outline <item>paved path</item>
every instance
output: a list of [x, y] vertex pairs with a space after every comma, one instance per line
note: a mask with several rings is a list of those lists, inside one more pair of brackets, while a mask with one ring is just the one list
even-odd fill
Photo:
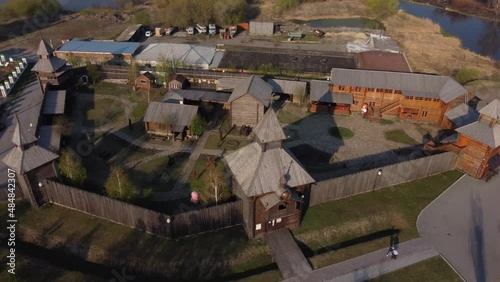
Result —
[[284, 228], [279, 230], [267, 233], [265, 235], [266, 240], [272, 251], [272, 255], [273, 259], [277, 264], [282, 274], [285, 279], [297, 276], [303, 274], [311, 274], [312, 269], [307, 260], [298, 246], [294, 238], [289, 229]]
[[397, 248], [400, 254], [395, 261], [386, 257], [388, 248], [377, 251], [316, 270], [311, 273], [306, 273], [299, 276], [283, 280], [289, 282], [307, 282], [312, 281], [317, 282], [324, 281], [349, 282], [364, 281], [402, 268], [433, 257], [439, 254], [435, 251], [429, 243], [422, 238], [418, 238], [400, 244]]
[[423, 238], [427, 239], [441, 255], [445, 257], [454, 268], [469, 282], [491, 281], [496, 282], [500, 281], [500, 178], [498, 175], [486, 183], [465, 175], [422, 211], [417, 221], [417, 226]]

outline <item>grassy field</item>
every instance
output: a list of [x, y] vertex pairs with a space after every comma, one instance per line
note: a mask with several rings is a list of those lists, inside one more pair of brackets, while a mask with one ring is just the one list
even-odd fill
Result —
[[[82, 156], [82, 161], [87, 170], [90, 184], [94, 186], [101, 187], [105, 182], [109, 174], [111, 166], [116, 165], [121, 166], [129, 162], [153, 155], [157, 152], [156, 151], [139, 148], [111, 134], [105, 134], [101, 139], [96, 141], [94, 146]], [[109, 158], [107, 161], [99, 156], [104, 153], [109, 153]]]
[[473, 81], [466, 84], [465, 87], [469, 92], [474, 93], [481, 92], [479, 93], [485, 94], [492, 95], [490, 96], [500, 98], [500, 86], [500, 81], [484, 80], [475, 80], [477, 81]]
[[280, 109], [277, 116], [280, 123], [285, 124], [299, 124], [302, 119], [308, 116], [312, 114], [308, 112], [307, 113], [307, 109], [305, 105], [300, 105], [292, 103], [286, 103], [284, 107]]
[[[175, 184], [190, 156], [186, 154], [178, 154], [174, 156], [167, 156], [158, 158], [145, 163], [141, 163], [139, 164], [129, 171], [132, 180], [136, 186], [142, 188], [142, 189], [151, 188], [155, 191], [161, 191], [163, 192], [171, 190]], [[172, 158], [174, 163], [168, 163]]]
[[122, 102], [111, 99], [104, 98], [106, 99], [98, 99], [94, 102], [87, 103], [82, 109], [85, 120], [81, 121], [84, 126], [89, 126], [98, 127], [110, 124], [117, 122], [126, 122], [127, 118], [125, 115], [125, 110]]
[[393, 120], [385, 119], [380, 119], [380, 124], [385, 125], [391, 125], [395, 123]]
[[391, 141], [408, 145], [414, 145], [418, 144], [418, 142], [410, 137], [404, 130], [397, 129], [399, 130], [393, 130], [384, 132], [385, 136], [387, 140]]
[[[225, 150], [230, 150], [228, 151], [236, 150], [247, 145], [251, 143], [251, 140], [243, 136], [239, 136], [231, 135], [226, 136], [223, 142], [221, 144], [221, 140], [219, 134], [215, 133], [209, 136], [205, 145], [204, 149]], [[204, 134], [209, 134], [208, 132]]]
[[435, 257], [401, 269], [378, 277], [374, 279], [368, 280], [368, 282], [398, 282], [402, 281], [409, 282], [434, 281], [461, 282], [462, 280], [448, 264], [440, 257]]
[[416, 219], [421, 210], [459, 178], [463, 174], [457, 171], [451, 171], [411, 182], [352, 197], [345, 199], [311, 207], [307, 211], [301, 226], [293, 231], [297, 240], [304, 243], [303, 251], [309, 258], [314, 267], [318, 268], [387, 247], [389, 243], [389, 237], [393, 227], [400, 230], [399, 237], [401, 242], [415, 238], [419, 236], [416, 226]]
[[[249, 241], [242, 227], [234, 227], [177, 240], [168, 240], [86, 215], [81, 213], [56, 206], [45, 206], [39, 209], [33, 209], [21, 204], [18, 211], [18, 240], [29, 240], [46, 248], [56, 248], [63, 245], [65, 250], [76, 250], [88, 261], [108, 266], [119, 265], [132, 273], [138, 270], [171, 279], [175, 281], [192, 281], [237, 274], [242, 278], [250, 275], [247, 271], [272, 264], [271, 257], [265, 243], [261, 241]], [[0, 210], [0, 219], [5, 222], [6, 218], [6, 205], [1, 205]], [[24, 237], [23, 234], [29, 234], [34, 236]]]
[[328, 133], [329, 135], [342, 140], [351, 138], [354, 136], [354, 132], [347, 128], [341, 127], [332, 127], [328, 129]]

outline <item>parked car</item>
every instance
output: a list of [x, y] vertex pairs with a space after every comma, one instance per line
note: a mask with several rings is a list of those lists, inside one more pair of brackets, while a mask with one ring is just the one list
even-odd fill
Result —
[[175, 31], [175, 27], [169, 27], [165, 29], [165, 35], [172, 35]]
[[209, 34], [212, 35], [216, 35], [217, 33], [217, 28], [215, 24], [209, 24]]
[[207, 27], [203, 25], [199, 24], [198, 25], [197, 23], [196, 28], [198, 32], [198, 33], [203, 34], [207, 33]]
[[151, 37], [153, 35], [152, 31], [149, 30], [145, 32], [145, 36], [147, 37]]
[[314, 35], [319, 37], [322, 38], [325, 36], [325, 32], [321, 30], [316, 29], [316, 30], [313, 31]]
[[190, 26], [186, 28], [186, 30], [189, 35], [193, 35], [194, 33], [194, 27]]

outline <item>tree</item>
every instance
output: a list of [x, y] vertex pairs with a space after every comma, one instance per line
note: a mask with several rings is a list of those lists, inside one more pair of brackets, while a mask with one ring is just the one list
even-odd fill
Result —
[[197, 114], [193, 117], [193, 118], [191, 122], [191, 131], [193, 134], [198, 136], [202, 134], [205, 130], [207, 126], [207, 122], [205, 120], [201, 115]]
[[165, 85], [168, 84], [172, 75], [172, 67], [170, 63], [165, 55], [160, 55], [159, 59], [158, 57], [158, 62], [156, 66], [156, 72], [158, 73], [161, 83]]
[[368, 13], [369, 13], [375, 17], [376, 19], [381, 20], [393, 15], [398, 11], [398, 7], [399, 5], [398, 0], [364, 0], [364, 3], [367, 9]]
[[135, 199], [139, 193], [137, 189], [132, 182], [129, 177], [126, 173], [123, 168], [115, 166], [111, 168], [111, 172], [105, 184], [106, 193], [110, 197], [126, 201], [131, 201]]
[[215, 165], [209, 165], [202, 177], [202, 185], [197, 185], [200, 190], [200, 201], [204, 204], [215, 203], [216, 205], [220, 202], [229, 199], [231, 196], [231, 192], [228, 185], [227, 178], [225, 174], [223, 166]]
[[61, 150], [61, 155], [59, 159], [58, 165], [58, 169], [61, 175], [64, 177], [73, 185], [81, 186], [87, 178], [87, 173], [86, 169], [81, 162], [76, 156], [74, 152], [68, 149]]
[[101, 74], [100, 71], [96, 65], [89, 62], [88, 63], [87, 61], [86, 66], [87, 73], [90, 78], [92, 82], [92, 84], [95, 84], [98, 80], [99, 79]]
[[135, 83], [135, 79], [136, 79], [140, 72], [140, 68], [138, 64], [134, 61], [129, 65], [128, 76], [129, 82], [134, 83]]
[[149, 13], [145, 10], [141, 10], [134, 14], [132, 21], [135, 24], [141, 24], [146, 26], [150, 26], [151, 25], [151, 21]]
[[61, 134], [64, 135], [70, 135], [73, 128], [73, 125], [68, 117], [64, 115], [59, 115], [55, 117], [54, 120], [55, 125], [59, 126], [61, 131]]

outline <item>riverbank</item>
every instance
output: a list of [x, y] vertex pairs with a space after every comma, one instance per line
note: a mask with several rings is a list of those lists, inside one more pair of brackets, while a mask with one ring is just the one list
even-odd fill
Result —
[[463, 48], [459, 39], [454, 37], [447, 37], [442, 34], [440, 26], [427, 19], [423, 19], [410, 15], [403, 11], [399, 11], [396, 15], [390, 17], [383, 21], [389, 36], [398, 41], [402, 50], [405, 54], [414, 72], [436, 73], [443, 75], [451, 76], [455, 75], [458, 70], [466, 68], [478, 70], [481, 77], [492, 79], [500, 79], [500, 74], [495, 61], [488, 57], [482, 56], [473, 52]]
[[479, 6], [483, 6], [486, 8], [473, 8], [465, 7], [463, 8], [457, 7], [451, 4], [448, 5], [440, 4], [439, 0], [407, 0], [399, 2], [405, 2], [416, 3], [433, 7], [445, 10], [451, 12], [453, 12], [469, 16], [477, 17], [478, 18], [500, 22], [500, 15], [496, 16], [493, 10], [489, 9], [483, 4], [476, 4]]

